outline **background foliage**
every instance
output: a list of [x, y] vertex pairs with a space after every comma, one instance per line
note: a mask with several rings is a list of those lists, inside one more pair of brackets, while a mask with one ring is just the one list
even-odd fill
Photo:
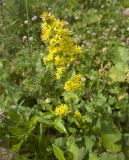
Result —
[[[6, 147], [6, 142], [14, 153], [14, 159], [19, 160], [26, 160], [33, 159], [38, 160], [42, 159], [75, 160], [128, 160], [129, 158], [129, 77], [129, 68], [128, 64], [129, 56], [128, 43], [129, 31], [129, 18], [123, 14], [124, 10], [129, 7], [129, 3], [125, 0], [96, 0], [54, 0], [27, 0], [5, 0], [1, 3], [0, 32], [0, 112], [4, 112], [2, 116], [4, 117], [0, 124], [0, 145]], [[45, 66], [42, 60], [46, 53], [46, 44], [40, 40], [41, 28], [41, 23], [40, 14], [45, 11], [53, 13], [56, 17], [67, 21], [70, 29], [73, 33], [72, 37], [76, 43], [82, 47], [83, 55], [77, 62], [76, 67], [71, 68], [71, 74], [82, 73], [86, 79], [83, 93], [69, 93], [62, 90], [62, 84], [55, 79], [55, 75], [50, 68]], [[69, 115], [66, 117], [61, 117], [55, 116], [54, 111], [56, 107], [61, 103], [65, 103], [81, 112], [82, 116], [81, 120]], [[32, 18], [37, 15], [37, 18]]]

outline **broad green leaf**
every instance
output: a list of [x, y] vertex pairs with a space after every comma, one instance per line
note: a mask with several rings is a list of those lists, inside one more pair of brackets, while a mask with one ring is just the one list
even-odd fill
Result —
[[93, 139], [89, 136], [88, 136], [86, 137], [85, 138], [85, 142], [86, 152], [89, 152], [87, 151], [91, 152], [94, 145], [94, 143]]
[[90, 24], [94, 23], [98, 21], [97, 16], [97, 10], [92, 8], [93, 9], [90, 9], [88, 10], [86, 19], [88, 24]]
[[81, 147], [83, 148], [80, 148], [78, 156], [78, 160], [83, 160], [86, 155], [86, 152], [85, 147]]
[[75, 103], [78, 103], [80, 99], [77, 94], [70, 92], [65, 92], [67, 91], [63, 92], [62, 96], [63, 96], [65, 101], [68, 101], [72, 99], [72, 101], [73, 99]]
[[45, 117], [38, 117], [37, 120], [38, 122], [48, 126], [54, 125], [53, 124], [52, 119], [51, 121], [49, 116], [49, 119]]
[[63, 120], [61, 118], [57, 118], [55, 121], [54, 126], [60, 133], [67, 133], [67, 131], [63, 123]]
[[109, 76], [112, 81], [112, 83], [119, 82], [124, 82], [126, 78], [126, 74], [128, 71], [128, 65], [126, 64], [121, 63], [117, 63], [116, 65], [111, 68], [109, 72]]
[[64, 137], [60, 137], [55, 139], [55, 144], [60, 147], [66, 146], [65, 145], [65, 138]]
[[119, 144], [119, 142], [121, 139], [121, 135], [120, 131], [116, 128], [117, 127], [112, 125], [112, 124], [103, 123], [102, 126], [102, 130], [101, 139], [102, 143], [106, 149], [110, 152], [114, 152], [113, 153], [121, 151], [121, 144]]
[[20, 121], [21, 117], [20, 116], [15, 110], [10, 108], [8, 111], [8, 114], [13, 121], [13, 122], [17, 122]]
[[127, 49], [123, 47], [118, 47], [114, 53], [113, 54], [113, 58], [112, 59], [115, 64], [123, 62], [121, 63], [127, 63], [127, 62], [129, 59], [128, 49]]
[[125, 160], [125, 157], [123, 153], [121, 152], [119, 153], [114, 154], [110, 153], [102, 153], [100, 160]]
[[129, 134], [127, 133], [128, 134], [124, 134], [125, 142], [128, 147], [129, 145]]
[[90, 153], [89, 154], [89, 160], [99, 160], [98, 156], [94, 153], [92, 152]]
[[79, 148], [77, 144], [75, 143], [74, 136], [73, 138], [72, 136], [68, 138], [67, 143], [67, 150], [73, 154], [74, 159], [72, 160], [80, 160], [78, 159], [79, 153]]
[[92, 119], [89, 115], [85, 115], [84, 117], [83, 115], [83, 119], [88, 123], [92, 123]]
[[65, 160], [64, 154], [62, 150], [57, 146], [53, 144], [52, 143], [52, 147], [55, 155], [58, 160]]
[[128, 49], [124, 47], [118, 47], [118, 51], [120, 54], [121, 60], [126, 63], [127, 63], [128, 59], [129, 61], [129, 56]]
[[112, 105], [116, 102], [116, 98], [112, 96], [109, 96], [108, 103], [110, 105]]

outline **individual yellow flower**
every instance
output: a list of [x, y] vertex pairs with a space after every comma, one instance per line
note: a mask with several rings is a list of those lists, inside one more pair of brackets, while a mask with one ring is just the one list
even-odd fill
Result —
[[65, 58], [58, 56], [56, 56], [55, 59], [55, 65], [58, 65], [56, 66], [61, 65], [65, 65], [67, 63]]
[[47, 12], [43, 12], [41, 15], [42, 20], [44, 20], [49, 17], [49, 13]]
[[44, 63], [45, 63], [49, 62], [53, 60], [53, 55], [54, 57], [53, 53], [49, 53], [46, 57], [43, 58]]
[[52, 53], [54, 55], [55, 53], [55, 56], [58, 52], [58, 47], [52, 47], [50, 48], [49, 49], [49, 53]]
[[75, 111], [74, 114], [75, 117], [79, 119], [82, 117], [81, 113], [79, 111]]
[[77, 90], [78, 89], [82, 89], [84, 87], [84, 83], [81, 79], [81, 77], [84, 77], [80, 74], [77, 75], [73, 77], [69, 80], [66, 82], [65, 83], [64, 90], [68, 91], [72, 91], [70, 92]]
[[53, 20], [55, 19], [55, 16], [50, 13], [46, 12], [45, 12], [41, 14], [41, 17], [43, 21], [48, 20], [46, 19]]
[[71, 57], [70, 60], [70, 62], [72, 62], [76, 60], [76, 58], [75, 57]]
[[57, 107], [56, 107], [55, 111], [54, 111], [56, 115], [62, 116], [66, 116], [69, 112], [68, 106], [66, 104], [62, 104], [60, 105]]
[[81, 47], [76, 45], [75, 47], [74, 45], [73, 52], [76, 53], [82, 53], [82, 51]]
[[56, 17], [50, 14], [49, 17], [49, 18], [52, 22], [55, 18]]
[[53, 21], [53, 27], [56, 28], [63, 28], [65, 24], [65, 23], [62, 19], [62, 21], [58, 19], [55, 19], [54, 23]]
[[66, 67], [61, 67], [63, 66], [57, 68], [56, 76], [56, 79], [60, 80], [63, 73], [66, 69]]
[[42, 33], [41, 38], [42, 41], [45, 41], [49, 39], [51, 35], [51, 29], [49, 28], [47, 29]]
[[58, 28], [57, 30], [57, 34], [64, 35], [68, 35], [69, 33], [68, 29], [64, 28]]

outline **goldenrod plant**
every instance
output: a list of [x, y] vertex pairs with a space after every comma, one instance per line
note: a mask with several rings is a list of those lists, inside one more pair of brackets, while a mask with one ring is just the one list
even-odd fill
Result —
[[[129, 160], [129, 132], [128, 128], [129, 120], [129, 56], [128, 52], [129, 48], [129, 4], [127, 0], [96, 0], [98, 1], [90, 0], [21, 0], [0, 0], [0, 9], [2, 14], [0, 14], [0, 110], [0, 148], [5, 151], [8, 150], [14, 160], [115, 160]], [[1, 150], [0, 151], [0, 160], [4, 155], [1, 156]]]

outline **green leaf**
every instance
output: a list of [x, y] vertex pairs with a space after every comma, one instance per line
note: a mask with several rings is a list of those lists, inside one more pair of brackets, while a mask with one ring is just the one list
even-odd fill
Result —
[[108, 103], [109, 105], [113, 105], [116, 101], [116, 98], [111, 96], [109, 96]]
[[55, 155], [58, 160], [65, 160], [64, 154], [62, 150], [57, 146], [53, 144], [52, 143], [52, 147]]
[[65, 145], [65, 138], [64, 137], [60, 137], [55, 139], [55, 144], [60, 147], [66, 146]]
[[113, 58], [112, 58], [115, 65], [115, 66], [112, 67], [109, 72], [109, 77], [111, 78], [112, 82], [112, 83], [119, 82], [123, 82], [125, 80], [126, 76], [125, 74], [128, 72], [128, 65], [127, 61], [129, 60], [129, 56], [128, 51], [127, 49], [122, 47], [118, 47], [118, 48], [114, 53]]
[[81, 147], [79, 151], [78, 158], [78, 160], [83, 160], [86, 155], [86, 152], [85, 147]]
[[13, 152], [17, 152], [21, 147], [24, 141], [22, 139], [18, 144], [14, 145], [13, 144], [12, 150]]
[[102, 126], [102, 130], [101, 139], [102, 143], [106, 149], [110, 152], [114, 152], [113, 153], [121, 151], [121, 144], [117, 143], [121, 140], [121, 135], [120, 131], [116, 128], [117, 127], [111, 124], [103, 123]]
[[93, 145], [94, 147], [94, 142], [92, 138], [90, 136], [86, 136], [88, 137], [85, 137], [85, 140], [86, 152], [90, 151], [89, 152], [93, 151], [92, 150]]
[[74, 159], [72, 160], [80, 160], [78, 159], [79, 153], [79, 148], [77, 144], [75, 143], [74, 136], [73, 138], [72, 136], [68, 138], [67, 145], [68, 151], [72, 153], [74, 157]]
[[63, 123], [63, 120], [60, 118], [59, 118], [55, 120], [54, 127], [61, 133], [66, 133], [67, 135], [67, 131]]
[[24, 154], [26, 155], [15, 155], [15, 160], [29, 160], [28, 156], [30, 155], [28, 154]]
[[124, 82], [126, 78], [126, 75], [125, 75], [128, 71], [128, 65], [126, 64], [121, 63], [117, 63], [116, 65], [111, 68], [109, 72], [109, 76], [112, 81], [112, 83], [119, 82]]
[[122, 152], [114, 154], [110, 153], [104, 153], [106, 152], [102, 153], [100, 160], [125, 160], [125, 157], [123, 153]]
[[92, 8], [88, 10], [86, 18], [88, 24], [90, 24], [94, 23], [98, 21], [96, 16], [97, 14], [97, 10]]
[[17, 122], [21, 120], [19, 119], [21, 119], [19, 114], [13, 109], [10, 108], [8, 111], [8, 113], [9, 117], [14, 121], [12, 122]]
[[125, 143], [128, 147], [129, 145], [129, 134], [127, 132], [126, 134], [124, 134]]
[[118, 47], [114, 53], [113, 54], [113, 58], [112, 59], [115, 64], [123, 62], [121, 63], [127, 63], [127, 62], [129, 59], [128, 49], [127, 49], [123, 47]]
[[90, 153], [89, 154], [89, 160], [99, 160], [98, 156], [94, 153], [92, 152]]
[[70, 92], [65, 92], [67, 91], [63, 92], [62, 97], [63, 95], [64, 99], [66, 102], [72, 99], [72, 101], [73, 99], [76, 104], [78, 103], [80, 99], [78, 95], [74, 93]]

